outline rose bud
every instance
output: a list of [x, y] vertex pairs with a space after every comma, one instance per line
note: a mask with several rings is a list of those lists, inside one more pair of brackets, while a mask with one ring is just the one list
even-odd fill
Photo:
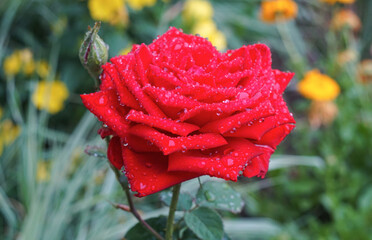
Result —
[[124, 169], [132, 191], [137, 192], [137, 196], [141, 197], [152, 194], [184, 181], [204, 175], [237, 181], [238, 176], [253, 177], [264, 177], [267, 171], [270, 157], [278, 145], [294, 127], [295, 122], [284, 101], [282, 95], [293, 74], [272, 69], [270, 49], [266, 45], [260, 44], [247, 46], [221, 53], [207, 40], [198, 36], [188, 35], [175, 28], [171, 28], [148, 45], [135, 45], [128, 54], [112, 58], [110, 62], [102, 66], [100, 91], [94, 93], [81, 95], [84, 105], [106, 126], [98, 132], [104, 137], [111, 135], [107, 153], [109, 161], [118, 169]]
[[108, 58], [108, 45], [99, 37], [98, 33], [100, 26], [100, 22], [96, 22], [92, 29], [89, 27], [88, 31], [80, 48], [79, 53], [79, 57], [81, 62], [84, 67], [92, 77], [96, 80], [98, 80], [102, 70], [101, 66], [107, 62]]

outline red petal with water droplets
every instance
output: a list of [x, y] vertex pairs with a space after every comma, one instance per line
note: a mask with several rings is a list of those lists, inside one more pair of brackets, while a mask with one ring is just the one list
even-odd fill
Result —
[[111, 164], [116, 168], [120, 170], [122, 168], [123, 164], [122, 152], [121, 147], [121, 141], [119, 137], [113, 137], [110, 141], [108, 145], [107, 156]]
[[122, 104], [135, 109], [141, 109], [141, 108], [138, 103], [134, 97], [129, 91], [125, 85], [125, 84], [120, 78], [119, 74], [116, 69], [112, 64], [108, 63], [102, 66], [102, 67], [108, 75], [110, 75], [118, 94], [120, 97], [119, 101]]
[[109, 74], [105, 70], [102, 65], [103, 71], [100, 76], [100, 82], [101, 80], [100, 88], [101, 90], [105, 90], [109, 89], [114, 88], [114, 84]]
[[273, 148], [274, 149], [276, 149], [276, 147], [295, 127], [295, 125], [291, 124], [284, 124], [272, 129], [267, 132], [257, 141], [255, 142], [258, 144], [267, 145]]
[[142, 154], [135, 153], [128, 148], [122, 145], [122, 155], [124, 163], [125, 169], [125, 173], [128, 179], [132, 191], [137, 192], [136, 196], [143, 197], [148, 195], [162, 190], [184, 181], [200, 176], [200, 175], [193, 173], [181, 171], [169, 172], [167, 171], [168, 165], [168, 157], [160, 153], [140, 153]]
[[198, 114], [205, 112], [226, 113], [231, 113], [242, 110], [242, 109], [254, 107], [256, 105], [262, 100], [263, 96], [260, 92], [258, 92], [251, 98], [238, 99], [236, 100], [223, 102], [219, 103], [205, 104], [197, 106], [185, 112], [180, 115], [180, 120], [182, 121], [186, 121], [186, 120], [191, 118]]
[[166, 155], [179, 151], [183, 151], [195, 149], [206, 149], [218, 147], [227, 144], [226, 140], [222, 136], [218, 134], [213, 133], [201, 134], [185, 137], [170, 137], [150, 127], [143, 125], [138, 124], [130, 128], [130, 133], [136, 136], [141, 137], [151, 142], [155, 145]]
[[222, 134], [234, 129], [235, 130], [243, 125], [245, 125], [250, 122], [255, 121], [259, 119], [263, 119], [274, 114], [274, 110], [271, 105], [270, 101], [265, 101], [257, 106], [257, 107], [251, 110], [247, 110], [231, 116], [215, 121], [209, 123], [203, 126], [200, 130], [202, 132], [217, 132]]
[[84, 94], [80, 95], [83, 103], [94, 115], [96, 115], [99, 120], [103, 122], [114, 131], [117, 135], [121, 137], [125, 137], [128, 131], [129, 126], [129, 122], [126, 121], [124, 116], [127, 114], [127, 108], [121, 106], [118, 101], [117, 96], [114, 90], [105, 90], [89, 94]]
[[116, 135], [116, 134], [113, 130], [108, 127], [101, 127], [97, 132], [101, 137], [103, 139], [108, 136], [112, 135]]
[[276, 83], [278, 83], [280, 87], [278, 88], [278, 92], [279, 94], [283, 93], [288, 84], [295, 74], [294, 73], [286, 72], [282, 72], [278, 70], [273, 70], [274, 75], [275, 77]]
[[150, 63], [151, 65], [152, 61], [152, 55], [148, 48], [145, 44], [141, 44], [140, 46], [134, 53], [136, 61], [136, 71], [142, 85], [143, 86], [144, 86], [149, 83], [146, 75], [147, 69]]
[[227, 180], [231, 180], [236, 181], [240, 171], [243, 171], [246, 166], [250, 164], [250, 160], [259, 155], [273, 151], [269, 148], [258, 146], [245, 139], [228, 139], [228, 145], [218, 148], [214, 152], [204, 153], [197, 151], [188, 151], [184, 153], [180, 152], [174, 153], [169, 156], [169, 164], [168, 171], [187, 171], [196, 173], [202, 175], [209, 175], [215, 177], [223, 178]]
[[126, 119], [134, 122], [141, 123], [145, 124], [151, 127], [156, 127], [156, 128], [164, 130], [177, 135], [186, 136], [192, 132], [193, 132], [199, 129], [199, 127], [193, 124], [177, 122], [171, 119], [163, 118], [161, 118], [154, 116], [147, 115], [140, 111], [132, 110], [127, 114]]
[[117, 66], [117, 69], [121, 76], [121, 78], [125, 83], [128, 88], [134, 96], [135, 96], [139, 103], [149, 114], [160, 117], [166, 117], [165, 115], [159, 108], [143, 91], [139, 83], [137, 82], [133, 72], [129, 71], [121, 71]]
[[201, 103], [195, 100], [176, 93], [159, 88], [157, 87], [147, 86], [143, 88], [148, 94], [152, 96], [155, 100], [165, 106], [170, 107], [190, 108], [200, 106]]
[[257, 156], [251, 160], [251, 163], [244, 169], [243, 174], [246, 177], [252, 177], [256, 176], [261, 177], [263, 178], [266, 174], [268, 170], [269, 162], [269, 161], [271, 154], [272, 153], [268, 152], [261, 155]]

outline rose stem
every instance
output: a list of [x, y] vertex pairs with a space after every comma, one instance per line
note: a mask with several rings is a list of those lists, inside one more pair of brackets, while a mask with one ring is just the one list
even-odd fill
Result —
[[173, 225], [175, 213], [179, 196], [181, 186], [181, 182], [173, 187], [173, 194], [170, 206], [168, 218], [166, 228], [166, 233], [165, 240], [172, 240], [174, 223]]
[[113, 170], [115, 174], [117, 179], [120, 184], [126, 195], [129, 206], [130, 211], [143, 226], [146, 229], [150, 232], [159, 240], [164, 240], [164, 238], [157, 232], [144, 220], [142, 218], [138, 212], [137, 211], [135, 207], [130, 193], [129, 188], [125, 180], [124, 182], [122, 177], [121, 179], [122, 174], [121, 176], [120, 172], [111, 164], [110, 165], [111, 169]]

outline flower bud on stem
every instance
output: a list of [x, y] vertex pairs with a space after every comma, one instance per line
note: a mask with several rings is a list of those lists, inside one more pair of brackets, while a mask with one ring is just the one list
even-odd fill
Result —
[[88, 31], [87, 31], [83, 42], [80, 48], [79, 53], [79, 57], [82, 64], [95, 81], [98, 88], [99, 78], [102, 71], [101, 66], [107, 62], [108, 58], [108, 50], [109, 48], [107, 44], [99, 37], [98, 32], [101, 24], [100, 22], [96, 22], [93, 28], [88, 27]]

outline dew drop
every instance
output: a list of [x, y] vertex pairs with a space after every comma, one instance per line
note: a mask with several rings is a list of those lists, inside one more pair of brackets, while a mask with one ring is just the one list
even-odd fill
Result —
[[211, 202], [215, 201], [216, 197], [214, 194], [209, 191], [205, 191], [205, 193], [204, 194], [207, 200], [207, 201]]
[[234, 164], [234, 160], [230, 158], [228, 159], [227, 160], [227, 166], [229, 166], [229, 167], [233, 165]]
[[168, 146], [171, 147], [175, 146], [175, 142], [173, 140], [169, 140]]
[[148, 162], [146, 162], [145, 165], [146, 167], [151, 168], [152, 166], [152, 164]]

